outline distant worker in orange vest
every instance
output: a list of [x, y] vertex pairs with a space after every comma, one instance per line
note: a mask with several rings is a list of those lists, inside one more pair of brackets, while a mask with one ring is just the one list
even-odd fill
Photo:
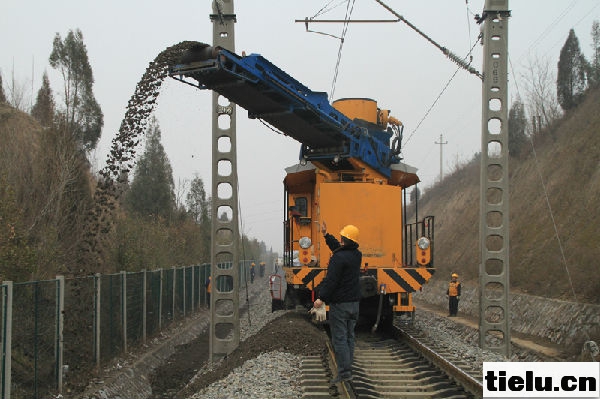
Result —
[[209, 276], [206, 281], [205, 284], [206, 289], [207, 303], [209, 309], [210, 307], [210, 301], [211, 291], [212, 285], [211, 276]]
[[458, 274], [452, 273], [451, 277], [446, 294], [448, 298], [449, 304], [449, 317], [453, 317], [457, 316], [458, 309], [458, 305], [461, 293], [461, 285], [458, 279]]

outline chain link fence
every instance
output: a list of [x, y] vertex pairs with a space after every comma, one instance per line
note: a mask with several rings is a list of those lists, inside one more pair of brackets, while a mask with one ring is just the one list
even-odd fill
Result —
[[[190, 316], [207, 305], [206, 283], [210, 274], [210, 263], [195, 266], [131, 273], [126, 272], [69, 279], [58, 277], [54, 280], [21, 283], [3, 282], [0, 288], [1, 309], [0, 344], [2, 349], [0, 399], [35, 399], [57, 397], [67, 385], [71, 391], [82, 391], [102, 366], [133, 347], [145, 344], [148, 337], [152, 337], [174, 322]], [[243, 277], [250, 261], [240, 261]]]

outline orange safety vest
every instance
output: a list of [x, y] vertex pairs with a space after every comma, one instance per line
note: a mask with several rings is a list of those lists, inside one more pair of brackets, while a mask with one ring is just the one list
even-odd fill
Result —
[[208, 281], [209, 279], [207, 286], [207, 293], [211, 294], [211, 290], [212, 280], [210, 276], [209, 275]]
[[458, 287], [460, 284], [461, 283], [457, 280], [456, 282], [450, 281], [448, 289], [448, 295], [451, 296], [457, 296], [459, 295], [458, 291]]

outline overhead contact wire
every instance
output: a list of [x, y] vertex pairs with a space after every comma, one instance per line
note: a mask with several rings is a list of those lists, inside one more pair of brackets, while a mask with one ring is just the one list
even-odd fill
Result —
[[481, 73], [472, 67], [462, 59], [446, 48], [440, 45], [410, 22], [401, 15], [380, 0], [374, 0], [395, 16], [428, 41], [437, 48], [452, 61], [470, 73], [476, 75], [481, 79], [483, 78]]
[[332, 0], [328, 3], [317, 12], [314, 16], [309, 19], [307, 19], [305, 23], [306, 29], [307, 32], [312, 33], [318, 34], [335, 38], [336, 39], [340, 40], [342, 38], [335, 35], [325, 32], [319, 31], [315, 31], [308, 28], [308, 22], [313, 19], [334, 9], [347, 2], [349, 0], [342, 0], [337, 4], [334, 6], [329, 7], [331, 3], [335, 0]]
[[529, 52], [532, 48], [537, 46], [540, 41], [544, 38], [548, 37], [549, 33], [553, 30], [557, 28], [558, 24], [568, 13], [575, 5], [577, 1], [574, 1], [568, 5], [557, 18], [548, 25], [545, 29], [537, 38], [528, 48], [523, 55], [519, 56], [517, 60], [518, 62], [524, 54]]
[[348, 0], [346, 11], [345, 21], [343, 25], [342, 35], [340, 39], [340, 42], [338, 50], [338, 56], [335, 68], [331, 91], [330, 95], [330, 99], [333, 99], [336, 84], [339, 71], [339, 67], [340, 65], [343, 46], [345, 42], [345, 37], [348, 29], [349, 23], [350, 18], [352, 14], [355, 2], [355, 0], [352, 0], [352, 4], [350, 7], [350, 0]]
[[342, 0], [336, 5], [329, 8], [328, 8], [334, 1], [335, 0], [330, 0], [329, 3], [328, 3], [319, 10], [311, 19], [313, 19], [334, 9], [345, 3], [348, 0]]
[[[473, 58], [472, 51], [474, 47], [472, 43], [471, 42], [471, 17], [473, 14], [470, 9], [469, 6], [469, 1], [465, 0], [466, 6], [466, 17], [467, 21], [468, 37], [468, 48], [470, 48], [470, 50], [468, 54], [469, 60], [469, 65], [473, 60]], [[477, 43], [480, 37], [480, 35], [476, 41], [476, 43]]]
[[[441, 97], [457, 74], [461, 67], [458, 67], [447, 82], [440, 92], [437, 97], [417, 125], [410, 134], [405, 141], [402, 146], [403, 148], [407, 144], [433, 109]], [[471, 54], [474, 47], [477, 45], [479, 38], [477, 39], [469, 51], [469, 54]]]

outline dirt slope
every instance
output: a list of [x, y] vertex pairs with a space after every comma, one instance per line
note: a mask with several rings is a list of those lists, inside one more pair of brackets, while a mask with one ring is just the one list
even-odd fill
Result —
[[[600, 90], [591, 93], [583, 104], [534, 138], [533, 147], [529, 141], [520, 158], [510, 158], [510, 265], [511, 289], [536, 295], [569, 300], [600, 303], [600, 278], [596, 277], [599, 270], [600, 248], [597, 241], [600, 236], [600, 115]], [[479, 259], [479, 188], [480, 162], [479, 157], [432, 187], [422, 189], [424, 193], [419, 203], [419, 217], [435, 215], [435, 259], [437, 271], [434, 279], [447, 280], [452, 270], [460, 273], [463, 280], [477, 280]], [[573, 289], [569, 283], [570, 278], [573, 282]]]

